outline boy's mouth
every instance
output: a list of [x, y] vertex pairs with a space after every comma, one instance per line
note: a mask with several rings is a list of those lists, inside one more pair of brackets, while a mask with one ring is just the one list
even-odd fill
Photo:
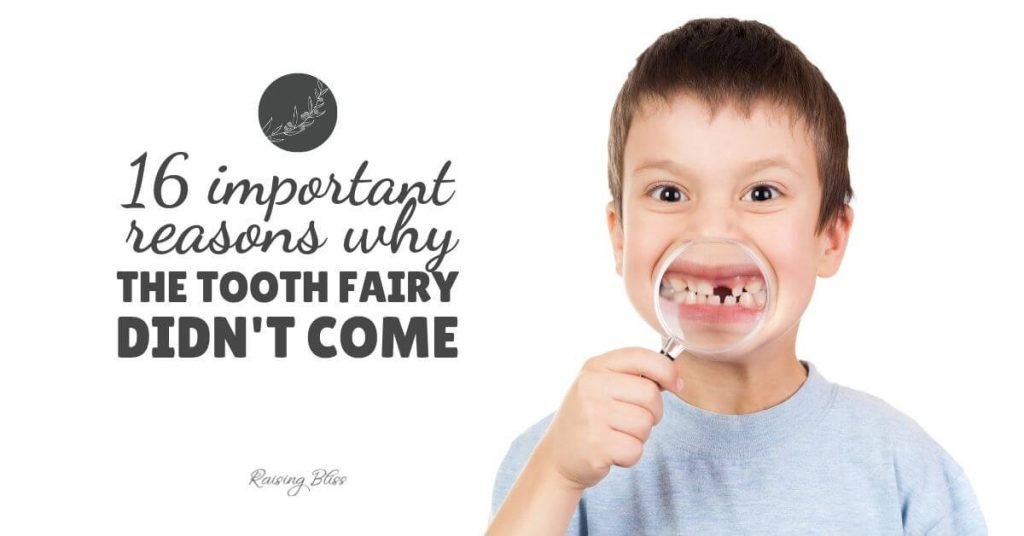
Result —
[[[659, 292], [665, 302], [678, 304], [679, 317], [705, 321], [739, 321], [755, 319], [766, 304], [767, 291], [763, 276], [757, 266], [745, 264], [712, 266], [678, 261], [669, 266], [662, 279]], [[731, 315], [724, 310], [718, 311], [718, 307], [735, 309]]]

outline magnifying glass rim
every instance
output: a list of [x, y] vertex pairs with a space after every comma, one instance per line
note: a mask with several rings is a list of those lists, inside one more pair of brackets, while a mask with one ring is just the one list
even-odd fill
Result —
[[[773, 277], [766, 263], [754, 249], [744, 243], [737, 240], [726, 238], [702, 238], [683, 242], [671, 249], [668, 255], [665, 255], [658, 267], [654, 280], [653, 289], [653, 302], [659, 323], [670, 339], [680, 340], [684, 351], [689, 350], [703, 354], [714, 354], [725, 353], [743, 345], [757, 335], [763, 326], [774, 304], [772, 297], [774, 288]], [[766, 314], [761, 315], [753, 329], [738, 341], [719, 349], [711, 349], [694, 346], [674, 335], [672, 330], [668, 329], [668, 324], [662, 312], [660, 301], [660, 283], [669, 266], [682, 252], [696, 244], [717, 242], [733, 244], [743, 249], [753, 260], [765, 277], [766, 300], [765, 307]]]

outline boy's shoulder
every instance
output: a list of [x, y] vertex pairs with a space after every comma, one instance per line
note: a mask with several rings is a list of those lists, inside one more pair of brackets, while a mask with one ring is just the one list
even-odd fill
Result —
[[963, 467], [917, 420], [875, 395], [836, 383], [837, 391], [836, 405], [830, 426], [837, 430], [845, 428], [842, 434], [855, 457], [874, 457], [892, 470], [892, 477], [904, 507], [905, 520], [909, 527], [923, 518], [919, 509], [912, 506], [924, 503], [949, 506], [961, 505], [970, 510], [965, 516], [980, 520], [981, 516], [971, 484]]
[[891, 469], [900, 502], [904, 525], [914, 533], [924, 533], [987, 534], [987, 528], [971, 483], [964, 469], [946, 449], [914, 419], [877, 396], [836, 383], [837, 401], [834, 419], [835, 426], [848, 426], [847, 438], [856, 442], [858, 438], [873, 436], [881, 454]]
[[516, 436], [510, 443], [498, 469], [492, 495], [491, 516], [493, 517], [520, 473], [525, 466], [536, 445], [547, 430], [556, 412], [552, 412], [530, 425]]
[[521, 467], [532, 452], [536, 445], [546, 432], [557, 412], [553, 411], [528, 426], [512, 439], [506, 458], [506, 464]]
[[961, 474], [963, 470], [948, 452], [917, 420], [881, 398], [867, 392], [834, 382], [837, 391], [836, 402], [830, 425], [837, 427], [843, 427], [851, 434], [876, 437], [886, 449], [887, 448], [899, 470], [901, 465], [926, 465], [941, 466], [954, 476]]

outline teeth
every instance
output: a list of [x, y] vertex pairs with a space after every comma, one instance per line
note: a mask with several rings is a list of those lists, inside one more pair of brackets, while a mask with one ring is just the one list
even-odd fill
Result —
[[763, 280], [756, 278], [736, 278], [730, 286], [731, 295], [721, 297], [714, 294], [714, 285], [710, 281], [695, 279], [687, 279], [678, 274], [665, 274], [661, 284], [661, 294], [676, 303], [692, 305], [727, 306], [740, 306], [749, 308], [762, 307], [766, 304], [766, 291]]

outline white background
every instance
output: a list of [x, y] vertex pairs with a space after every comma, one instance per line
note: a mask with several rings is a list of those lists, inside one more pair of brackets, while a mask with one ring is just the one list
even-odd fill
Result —
[[[844, 265], [834, 278], [821, 280], [801, 324], [797, 356], [815, 362], [827, 379], [877, 395], [919, 421], [967, 470], [993, 534], [1021, 533], [1017, 486], [1024, 477], [1020, 432], [1021, 236], [1022, 54], [1016, 17], [980, 2], [944, 9], [735, 4], [714, 8], [680, 1], [613, 8], [419, 3], [295, 4], [224, 6], [176, 2], [163, 9], [89, 4], [3, 8], [0, 65], [3, 104], [2, 319], [0, 532], [11, 534], [103, 533], [108, 534], [473, 534], [485, 531], [496, 468], [516, 434], [554, 410], [585, 359], [621, 346], [657, 346], [657, 337], [630, 306], [614, 265], [605, 225], [607, 124], [612, 102], [636, 56], [658, 36], [697, 16], [732, 16], [761, 20], [798, 45], [829, 80], [847, 111], [856, 217]], [[453, 229], [460, 243], [441, 268], [460, 271], [450, 304], [123, 304], [116, 270], [418, 270], [427, 254], [343, 255], [338, 228], [392, 224], [398, 212], [389, 207], [361, 211], [324, 204], [280, 208], [268, 227], [297, 229], [314, 218], [336, 242], [313, 257], [279, 254], [159, 256], [131, 253], [123, 241], [131, 221], [242, 225], [260, 219], [257, 207], [214, 210], [201, 201], [218, 164], [229, 165], [228, 177], [265, 181], [275, 174], [301, 179], [333, 173], [344, 181], [367, 159], [367, 176], [430, 181], [449, 158], [457, 194], [448, 206], [417, 209], [413, 225]], [[252, 340], [248, 359], [117, 359], [116, 317], [157, 315], [277, 315], [315, 316], [458, 315], [457, 359], [314, 358], [295, 334], [288, 359], [274, 359], [270, 344]], [[315, 152], [293, 154], [275, 149], [260, 135], [255, 108], [268, 82], [296, 70], [320, 76], [336, 94], [341, 115], [332, 138]], [[133, 159], [148, 150], [152, 172], [161, 157], [178, 149], [191, 155], [179, 169], [193, 187], [188, 203], [175, 211], [122, 209], [134, 185]], [[293, 475], [335, 466], [349, 477], [347, 484], [288, 497], [282, 489], [248, 487], [248, 474], [257, 467]]]

